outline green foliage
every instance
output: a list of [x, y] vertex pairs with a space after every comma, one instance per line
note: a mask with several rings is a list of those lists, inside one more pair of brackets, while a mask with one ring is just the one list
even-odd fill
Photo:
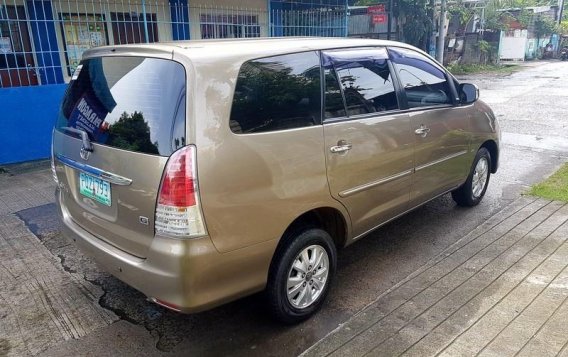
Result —
[[491, 44], [487, 41], [483, 40], [479, 40], [481, 41], [478, 41], [477, 46], [480, 52], [485, 53], [489, 53], [492, 48]]
[[[508, 16], [510, 20], [516, 20], [525, 28], [529, 26], [533, 18], [533, 15], [531, 11], [527, 10], [527, 7], [549, 5], [553, 5], [556, 3], [549, 0], [489, 0], [485, 9], [485, 28], [493, 30], [508, 30], [508, 25], [506, 19]], [[510, 9], [510, 12], [499, 11], [499, 10]]]
[[150, 137], [150, 129], [141, 112], [134, 111], [131, 115], [125, 112], [121, 116], [118, 121], [109, 127], [109, 139], [107, 142], [108, 145], [128, 150], [155, 154], [159, 154], [157, 143], [152, 143]]
[[[433, 27], [431, 19], [431, 8], [429, 0], [394, 0], [399, 6], [395, 6], [394, 13], [399, 22], [399, 36], [403, 41], [419, 47], [423, 47]], [[533, 6], [553, 5], [557, 2], [549, 0], [488, 0], [484, 14], [485, 19], [484, 28], [490, 30], [508, 30], [508, 24], [507, 18], [517, 21], [525, 28], [529, 27], [534, 15], [526, 8]], [[480, 10], [470, 6], [463, 0], [448, 3], [448, 11], [450, 15], [459, 19], [461, 27], [465, 27], [471, 20], [474, 15], [480, 15]], [[559, 28], [555, 27], [554, 22], [547, 18], [538, 16], [535, 21], [535, 34], [540, 37], [553, 33], [557, 30], [568, 35], [568, 20]], [[366, 6], [386, 2], [378, 0], [357, 0], [356, 5]], [[502, 9], [510, 9], [510, 12], [503, 12]], [[568, 17], [568, 11], [564, 12], [564, 17]], [[564, 4], [568, 6], [568, 0]]]
[[568, 202], [568, 164], [564, 164], [558, 171], [543, 182], [533, 186], [529, 192], [530, 195], [532, 195], [554, 200]]
[[565, 20], [561, 22], [559, 26], [559, 32], [563, 35], [568, 35], [568, 20]]
[[[395, 6], [393, 10], [393, 15], [398, 21], [399, 37], [402, 41], [421, 48], [426, 48], [428, 37], [432, 30], [431, 10], [430, 0], [395, 0]], [[386, 2], [378, 0], [358, 0], [354, 5], [363, 6], [367, 6]]]
[[555, 22], [548, 18], [544, 17], [538, 16], [535, 21], [534, 24], [534, 30], [535, 36], [539, 39], [547, 35], [549, 35], [555, 32], [556, 32], [556, 26]]
[[476, 9], [472, 7], [466, 5], [463, 0], [459, 0], [455, 2], [451, 2], [448, 6], [448, 11], [451, 16], [455, 18], [456, 17], [459, 19], [460, 27], [465, 28], [470, 21], [476, 13]]
[[431, 13], [430, 0], [398, 0], [398, 6], [394, 10], [394, 16], [399, 20], [399, 37], [405, 42], [421, 48], [426, 48], [426, 43], [433, 26], [430, 14]]
[[510, 74], [519, 69], [520, 67], [517, 65], [510, 65], [506, 66], [500, 65], [473, 64], [468, 65], [460, 64], [451, 64], [446, 67], [452, 74], [457, 75], [471, 74], [486, 73], [493, 73]]

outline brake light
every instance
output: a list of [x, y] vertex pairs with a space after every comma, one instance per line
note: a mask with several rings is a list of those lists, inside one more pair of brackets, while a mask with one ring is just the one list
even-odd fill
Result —
[[156, 233], [181, 238], [189, 238], [201, 236], [206, 234], [201, 210], [199, 202], [196, 168], [196, 150], [195, 146], [186, 146], [173, 154], [168, 161], [165, 168], [159, 193], [156, 211], [155, 227]]

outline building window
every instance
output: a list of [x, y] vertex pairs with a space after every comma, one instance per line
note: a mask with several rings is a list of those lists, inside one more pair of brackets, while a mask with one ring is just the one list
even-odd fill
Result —
[[150, 43], [159, 41], [157, 22], [157, 18], [155, 13], [146, 13], [146, 18], [144, 21], [144, 15], [133, 12], [129, 13], [115, 12], [111, 12], [111, 18], [114, 44], [129, 44], [150, 42]]
[[258, 15], [246, 14], [241, 15], [219, 14], [201, 14], [200, 18], [201, 28], [201, 36], [203, 39], [218, 38], [231, 38], [254, 37], [260, 37], [260, 27], [258, 19]]
[[0, 8], [0, 87], [9, 87], [37, 85], [38, 81], [27, 24], [26, 12], [23, 6], [4, 6]]
[[61, 24], [64, 40], [67, 68], [67, 73], [69, 76], [73, 73], [80, 61], [84, 52], [90, 48], [108, 44], [108, 36], [104, 16], [99, 14], [60, 14], [60, 18], [63, 20]]

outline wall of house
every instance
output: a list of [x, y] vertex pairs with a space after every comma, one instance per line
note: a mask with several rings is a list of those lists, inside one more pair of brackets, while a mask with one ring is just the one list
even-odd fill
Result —
[[[3, 0], [3, 6], [17, 6], [25, 11], [27, 18], [0, 19], [14, 25], [28, 29], [30, 48], [24, 51], [13, 50], [27, 59], [24, 65], [17, 64], [18, 68], [0, 69], [0, 107], [2, 111], [0, 118], [0, 164], [12, 163], [49, 158], [51, 131], [66, 86], [84, 51], [90, 47], [123, 43], [119, 34], [125, 31], [139, 31], [135, 42], [144, 37], [144, 12], [150, 16], [150, 25], [159, 41], [198, 39], [205, 37], [246, 37], [279, 35], [345, 36], [346, 32], [345, 22], [347, 0], [341, 0], [248, 0], [236, 2], [232, 0], [146, 0], [144, 8], [141, 0], [128, 1], [70, 0]], [[283, 15], [278, 31], [271, 33], [268, 14], [278, 12]], [[15, 72], [19, 78], [21, 72], [27, 75], [27, 82], [12, 80]], [[317, 8], [325, 7], [326, 11], [320, 13]], [[3, 81], [7, 74], [10, 81]], [[0, 32], [0, 37], [9, 36]], [[30, 72], [33, 80], [29, 80]]]
[[210, 36], [221, 37], [237, 37], [238, 33], [247, 32], [255, 35], [250, 37], [265, 37], [270, 35], [268, 20], [268, 3], [264, 0], [253, 0], [246, 2], [235, 2], [228, 0], [217, 1], [214, 5], [205, 1], [191, 1], [189, 8], [190, 26], [192, 39], [212, 38]]
[[50, 154], [50, 148], [51, 132], [57, 115], [60, 102], [66, 88], [65, 84], [8, 88], [0, 89], [0, 100], [2, 111], [2, 118], [0, 122], [0, 164], [6, 164], [48, 158]]

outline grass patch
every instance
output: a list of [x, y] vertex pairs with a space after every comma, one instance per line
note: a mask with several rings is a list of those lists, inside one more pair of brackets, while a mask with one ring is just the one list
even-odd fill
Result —
[[547, 179], [539, 184], [533, 185], [531, 189], [528, 194], [548, 199], [561, 201], [568, 202], [568, 163], [566, 163], [555, 173]]
[[497, 65], [489, 64], [491, 65], [475, 64], [471, 64], [467, 65], [463, 64], [456, 64], [452, 65], [448, 65], [447, 68], [452, 74], [457, 75], [472, 74], [487, 73], [491, 73], [510, 74], [520, 69], [520, 65]]

